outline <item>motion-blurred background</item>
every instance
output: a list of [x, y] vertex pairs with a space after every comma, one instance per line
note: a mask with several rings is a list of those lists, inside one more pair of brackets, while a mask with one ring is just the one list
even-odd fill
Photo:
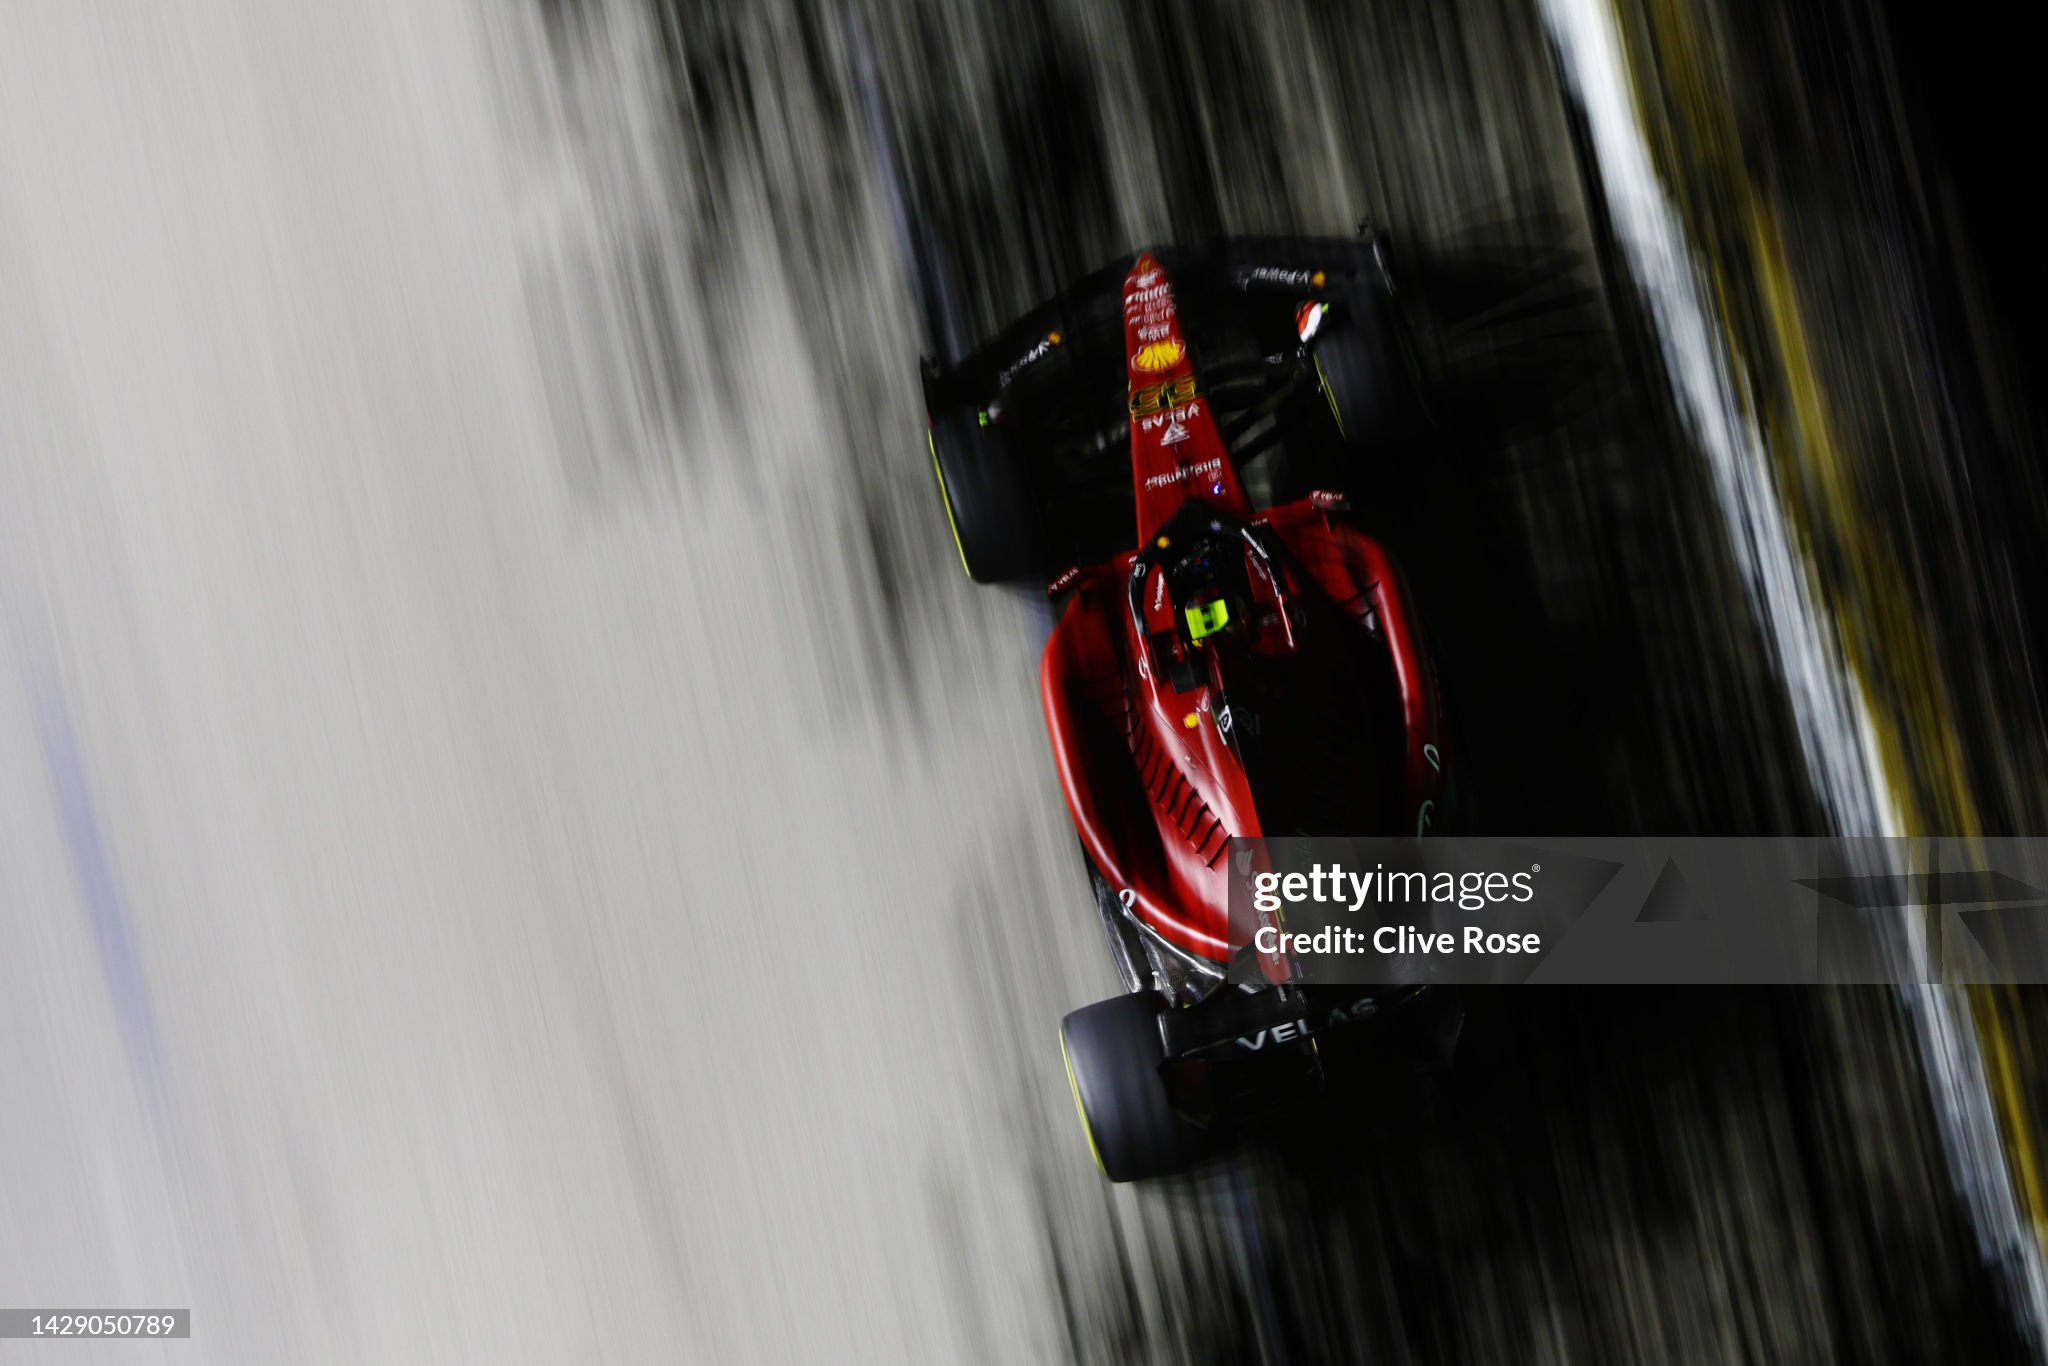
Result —
[[[0, 1305], [192, 1307], [190, 1343], [0, 1344], [0, 1360], [1605, 1362], [2039, 1360], [2048, 1341], [2043, 998], [2014, 990], [1542, 994], [1480, 999], [1454, 1094], [1351, 1096], [1335, 1119], [1158, 1190], [1104, 1187], [1072, 1119], [1053, 1031], [1062, 1012], [1113, 989], [1033, 696], [1042, 607], [962, 580], [924, 457], [917, 330], [893, 221], [909, 203], [945, 245], [981, 327], [1146, 242], [1237, 232], [1391, 233], [1441, 421], [1438, 445], [1391, 462], [1367, 514], [1408, 563], [1438, 642], [1470, 824], [1495, 833], [2047, 833], [2041, 688], [2040, 268], [2027, 211], [2037, 129], [2026, 44], [1986, 18], [1834, 0], [1128, 0], [959, 5], [913, 0], [351, 0], [309, 8], [236, 0], [18, 0], [0, 23]], [[888, 175], [870, 110], [901, 149]]]

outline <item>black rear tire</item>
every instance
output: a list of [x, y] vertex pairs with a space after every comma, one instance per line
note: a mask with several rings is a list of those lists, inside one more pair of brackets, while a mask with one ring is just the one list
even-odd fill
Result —
[[1043, 538], [1035, 495], [1006, 433], [999, 425], [984, 424], [980, 410], [953, 407], [932, 417], [929, 437], [931, 454], [948, 518], [964, 569], [976, 582], [995, 583], [1042, 577], [1046, 570]]
[[1208, 1154], [1207, 1136], [1173, 1109], [1160, 1069], [1164, 1056], [1157, 1018], [1164, 1005], [1155, 993], [1143, 992], [1106, 999], [1068, 1014], [1062, 1025], [1062, 1045], [1077, 1109], [1099, 1168], [1111, 1181], [1120, 1183], [1165, 1175], [1188, 1168]]
[[1334, 300], [1312, 344], [1311, 359], [1335, 425], [1346, 444], [1359, 449], [1399, 443], [1414, 437], [1423, 425], [1424, 412], [1412, 350], [1405, 342], [1391, 296], [1361, 292]]

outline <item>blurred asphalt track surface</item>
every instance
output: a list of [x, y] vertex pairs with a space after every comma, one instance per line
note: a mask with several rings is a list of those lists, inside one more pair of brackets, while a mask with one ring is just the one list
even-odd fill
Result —
[[[649, 3], [161, 7], [105, 0], [11, 17], [0, 53], [0, 793], [0, 1297], [12, 1304], [192, 1304], [191, 1344], [67, 1345], [66, 1360], [1979, 1361], [2028, 1357], [2037, 998], [1978, 1000], [1990, 1080], [1929, 1074], [1928, 1032], [1887, 992], [1531, 994], [1475, 1000], [1465, 1067], [1442, 1097], [1379, 1081], [1229, 1171], [1139, 1192], [1102, 1187], [1071, 1118], [1053, 1032], [1060, 1014], [1113, 988], [1036, 713], [1033, 604], [961, 581], [922, 459], [912, 319], [857, 121], [839, 12], [777, 1], [719, 10]], [[1445, 424], [1441, 448], [1393, 462], [1370, 513], [1417, 578], [1453, 703], [1471, 826], [1514, 833], [1796, 831], [1838, 822], [1714, 477], [1605, 211], [1598, 130], [1575, 114], [1535, 4], [1075, 4], [1018, 11], [917, 3], [863, 11], [913, 168], [985, 324], [1143, 241], [1221, 231], [1347, 232], [1367, 212], [1390, 228], [1410, 275]], [[1733, 4], [1626, 12], [1641, 134], [1712, 296], [1713, 332], [1780, 480], [1785, 523], [1901, 828], [2041, 832], [2042, 743], [2023, 597], [2042, 503], [2023, 424], [1966, 289], [1926, 275], [1961, 252], [1896, 109], [1860, 10], [1813, 6], [1797, 22]], [[1976, 1105], [2005, 1138], [1973, 1178], [1955, 1116]]]

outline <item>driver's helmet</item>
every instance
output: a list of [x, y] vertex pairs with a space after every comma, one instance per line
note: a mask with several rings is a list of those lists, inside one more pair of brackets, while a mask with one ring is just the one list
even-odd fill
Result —
[[1231, 540], [1216, 538], [1185, 559], [1178, 568], [1175, 599], [1183, 640], [1196, 649], [1239, 633], [1250, 620], [1248, 593], [1241, 548]]
[[1212, 637], [1223, 634], [1239, 622], [1241, 614], [1232, 613], [1229, 596], [1216, 586], [1212, 585], [1198, 591], [1191, 600], [1183, 601], [1182, 616], [1191, 643], [1200, 647]]

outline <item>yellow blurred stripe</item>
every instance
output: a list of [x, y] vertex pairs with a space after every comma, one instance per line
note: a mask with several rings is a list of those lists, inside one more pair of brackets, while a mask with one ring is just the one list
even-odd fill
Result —
[[[1763, 434], [1794, 541], [1815, 594], [1833, 623], [1853, 684], [1862, 694], [1899, 827], [1905, 834], [1980, 838], [1983, 829], [1940, 662], [1924, 628], [1925, 615], [1879, 520], [1865, 505], [1854, 455], [1839, 442], [1779, 221], [1750, 171], [1732, 118], [1733, 102], [1700, 10], [1689, 0], [1646, 0], [1639, 15], [1615, 13], [1627, 47], [1638, 121], [1712, 289], [1724, 340], [1744, 379], [1737, 392]], [[2044, 1182], [2034, 1098], [2044, 1090], [2031, 1046], [2037, 1004], [2011, 986], [1970, 988], [1971, 1011], [2016, 1197], [2037, 1238], [2048, 1237], [2048, 1182]]]
[[2041, 1079], [2032, 1064], [2025, 1018], [2027, 1001], [2015, 987], [1971, 987], [1972, 1018], [1984, 1053], [1986, 1075], [2000, 1120], [2017, 1199], [2039, 1238], [2048, 1234], [2048, 1200], [2035, 1135], [2038, 1120], [2030, 1097], [2040, 1095]]

